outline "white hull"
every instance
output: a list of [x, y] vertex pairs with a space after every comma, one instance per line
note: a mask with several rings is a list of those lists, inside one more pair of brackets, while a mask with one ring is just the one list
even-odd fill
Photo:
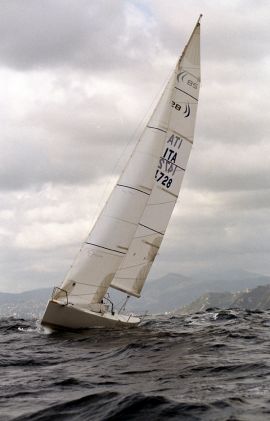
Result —
[[114, 315], [110, 312], [98, 313], [85, 309], [79, 308], [73, 305], [64, 305], [52, 300], [50, 300], [47, 306], [45, 313], [41, 322], [42, 325], [47, 326], [51, 328], [72, 329], [104, 328], [112, 328], [135, 327], [140, 323], [140, 319], [137, 317], [124, 315], [116, 313]]

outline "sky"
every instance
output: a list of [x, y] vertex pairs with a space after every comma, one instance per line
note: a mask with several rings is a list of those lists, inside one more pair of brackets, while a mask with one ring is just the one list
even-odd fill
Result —
[[171, 271], [192, 277], [204, 273], [243, 270], [270, 275], [270, 114], [270, 97], [268, 93], [270, 80], [270, 8], [268, 0], [188, 0], [0, 0], [0, 9], [0, 291], [17, 291], [59, 285], [88, 233], [127, 159], [192, 30], [201, 12], [201, 40], [202, 81], [194, 144], [178, 203], [150, 277], [155, 278]]

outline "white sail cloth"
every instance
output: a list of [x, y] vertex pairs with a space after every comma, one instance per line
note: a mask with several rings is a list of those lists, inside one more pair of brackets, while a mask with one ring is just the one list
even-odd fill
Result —
[[111, 286], [132, 295], [139, 297], [146, 278], [158, 251], [177, 199], [193, 142], [195, 122], [198, 100], [200, 80], [200, 26], [198, 23], [171, 79], [170, 88], [166, 101], [167, 113], [161, 111], [153, 114], [148, 126], [155, 132], [164, 129], [165, 140], [157, 167], [154, 175], [155, 181], [150, 195], [127, 254], [122, 261], [112, 282]]
[[69, 271], [61, 287], [65, 292], [59, 292], [54, 298], [59, 298], [67, 293], [71, 302], [82, 305], [101, 302], [109, 286], [138, 297], [151, 266], [159, 248], [178, 196], [193, 141], [194, 130], [200, 82], [200, 23], [195, 28], [188, 43], [164, 92], [128, 163], [91, 232]]

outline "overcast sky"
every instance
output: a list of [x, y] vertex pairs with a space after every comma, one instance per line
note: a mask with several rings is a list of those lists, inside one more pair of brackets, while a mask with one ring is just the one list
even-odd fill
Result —
[[152, 278], [170, 272], [192, 275], [202, 272], [243, 269], [270, 275], [270, 92], [270, 6], [268, 0], [125, 0], [0, 0], [0, 120], [1, 127], [0, 184], [0, 291], [16, 291], [56, 285], [61, 281], [105, 200], [141, 130], [147, 114], [157, 98], [190, 34], [199, 15], [203, 13], [201, 33], [202, 82], [194, 144], [179, 201], [151, 274]]

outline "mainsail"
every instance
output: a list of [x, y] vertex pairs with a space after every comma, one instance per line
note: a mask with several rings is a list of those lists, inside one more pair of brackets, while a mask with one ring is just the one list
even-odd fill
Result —
[[179, 193], [193, 141], [200, 82], [200, 22], [198, 21], [169, 81], [127, 165], [88, 237], [68, 273], [61, 287], [54, 298], [62, 298], [67, 292], [70, 302], [81, 305], [100, 303], [110, 286], [131, 295], [139, 297], [146, 278], [160, 246]]

